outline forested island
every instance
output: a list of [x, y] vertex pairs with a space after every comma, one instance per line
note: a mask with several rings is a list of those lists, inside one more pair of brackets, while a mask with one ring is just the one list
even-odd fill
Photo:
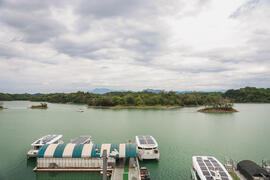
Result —
[[219, 112], [223, 113], [234, 112], [238, 112], [237, 110], [233, 108], [233, 103], [228, 99], [220, 98], [219, 101], [214, 102], [211, 104], [207, 104], [206, 103], [205, 108], [198, 110], [198, 112], [211, 113], [215, 113]]
[[47, 109], [48, 107], [46, 103], [42, 103], [39, 105], [33, 105], [29, 108], [34, 109]]
[[0, 104], [0, 109], [4, 109], [3, 103], [1, 101]]
[[248, 103], [246, 102], [255, 103], [270, 103], [270, 88], [265, 89], [263, 88], [245, 87], [247, 88], [243, 88], [235, 90], [232, 89], [225, 92], [192, 92], [180, 94], [172, 91], [168, 92], [162, 91], [158, 93], [145, 91], [137, 92], [111, 92], [103, 94], [96, 94], [88, 92], [64, 93], [36, 94], [14, 94], [0, 93], [0, 101], [20, 100], [39, 101], [43, 102], [60, 103], [69, 103], [86, 104], [90, 107], [124, 108], [130, 107], [133, 108], [173, 108], [189, 106], [205, 106], [208, 108], [220, 109], [220, 102], [226, 102], [225, 105], [227, 109], [233, 103]]

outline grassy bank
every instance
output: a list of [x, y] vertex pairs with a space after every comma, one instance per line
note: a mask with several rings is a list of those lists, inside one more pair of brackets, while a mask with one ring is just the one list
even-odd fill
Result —
[[240, 180], [240, 179], [235, 173], [231, 172], [228, 173], [232, 176], [232, 178], [235, 180]]
[[110, 109], [175, 109], [183, 107], [181, 106], [126, 106], [118, 105], [116, 106], [87, 106], [90, 108], [95, 108]]

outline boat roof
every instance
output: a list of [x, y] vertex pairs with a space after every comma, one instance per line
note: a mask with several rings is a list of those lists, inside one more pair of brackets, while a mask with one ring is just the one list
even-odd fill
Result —
[[201, 178], [201, 180], [233, 180], [231, 176], [230, 176], [228, 172], [225, 168], [215, 157], [209, 156], [193, 156], [192, 159], [193, 164], [193, 168], [197, 171], [198, 174]]
[[154, 148], [158, 147], [158, 145], [155, 139], [151, 136], [136, 136], [136, 145], [137, 143], [138, 147], [145, 148]]
[[54, 143], [63, 137], [61, 136], [63, 135], [48, 135], [44, 136], [37, 140], [30, 145], [35, 146], [42, 146], [46, 144], [50, 144]]
[[125, 158], [136, 157], [137, 155], [136, 144], [129, 144], [131, 143], [125, 144], [91, 144], [93, 143], [87, 144], [75, 144], [69, 143], [67, 144], [49, 144], [42, 146], [37, 155], [37, 158], [99, 158], [103, 155], [103, 150], [108, 150], [106, 151], [111, 153], [110, 154], [120, 158]]
[[80, 136], [76, 138], [71, 140], [70, 143], [77, 144], [84, 144], [88, 141], [91, 140], [91, 136]]

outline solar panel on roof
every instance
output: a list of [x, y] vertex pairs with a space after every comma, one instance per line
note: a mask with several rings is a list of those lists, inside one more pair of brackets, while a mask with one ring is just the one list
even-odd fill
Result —
[[220, 172], [225, 171], [220, 167], [218, 168], [217, 168]]
[[203, 163], [198, 162], [199, 166], [205, 166], [205, 164]]
[[212, 176], [215, 176], [215, 172], [211, 171], [210, 172]]
[[217, 161], [213, 159], [211, 159], [209, 160], [213, 163], [217, 163]]
[[153, 140], [151, 139], [147, 139], [147, 143], [150, 144], [155, 144]]
[[230, 180], [226, 177], [221, 177], [222, 180]]
[[206, 176], [210, 176], [210, 175], [209, 171], [202, 171], [203, 175]]
[[91, 137], [88, 136], [81, 136], [71, 141], [71, 143], [78, 144], [82, 144], [83, 143]]
[[214, 180], [213, 177], [209, 176], [206, 176], [206, 179], [209, 180]]
[[207, 170], [206, 166], [202, 167], [200, 167], [202, 171], [203, 170]]
[[228, 177], [226, 173], [223, 171], [224, 172], [219, 172], [219, 174], [223, 177]]
[[140, 144], [147, 144], [146, 141], [147, 140], [142, 139], [138, 140], [140, 141]]
[[48, 135], [50, 136], [46, 136], [46, 137], [42, 139], [43, 143], [46, 144], [56, 137], [58, 136], [54, 135]]

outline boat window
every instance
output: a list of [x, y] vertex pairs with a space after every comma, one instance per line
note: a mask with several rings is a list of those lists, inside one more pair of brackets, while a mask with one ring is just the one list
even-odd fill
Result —
[[152, 150], [152, 148], [144, 148], [147, 150]]
[[41, 146], [34, 146], [34, 150], [39, 150]]
[[138, 147], [138, 149], [143, 149], [140, 147]]

